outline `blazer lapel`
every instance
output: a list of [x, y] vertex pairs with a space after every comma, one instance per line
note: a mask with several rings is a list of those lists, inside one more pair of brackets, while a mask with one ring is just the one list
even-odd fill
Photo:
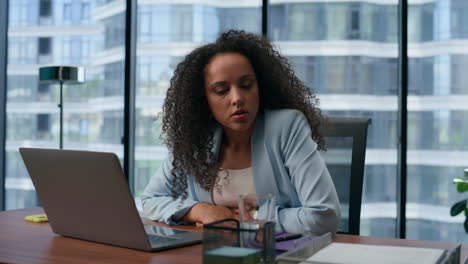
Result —
[[266, 137], [267, 131], [265, 125], [265, 113], [258, 113], [255, 126], [251, 141], [252, 161], [252, 167], [255, 189], [257, 194], [265, 194], [270, 193], [274, 195], [278, 198], [279, 193], [277, 187], [275, 174], [273, 169], [273, 165], [271, 161], [269, 150], [272, 148], [267, 147], [271, 144]]

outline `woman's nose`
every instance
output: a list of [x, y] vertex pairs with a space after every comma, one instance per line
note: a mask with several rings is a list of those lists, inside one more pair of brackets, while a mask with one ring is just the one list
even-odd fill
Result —
[[232, 93], [231, 101], [233, 105], [242, 105], [244, 102], [244, 97], [241, 90], [237, 87], [231, 89]]

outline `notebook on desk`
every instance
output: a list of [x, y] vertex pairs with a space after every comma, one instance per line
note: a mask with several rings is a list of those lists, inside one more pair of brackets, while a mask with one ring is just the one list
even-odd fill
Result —
[[166, 227], [157, 227], [150, 225], [143, 225], [117, 156], [113, 153], [67, 150], [24, 148], [20, 148], [20, 152], [53, 231], [61, 235], [101, 243], [140, 250], [149, 251], [154, 251], [189, 245], [201, 242], [201, 233], [183, 231]]

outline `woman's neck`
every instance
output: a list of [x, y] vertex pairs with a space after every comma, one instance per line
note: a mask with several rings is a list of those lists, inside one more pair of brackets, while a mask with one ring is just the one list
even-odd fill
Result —
[[243, 169], [251, 166], [251, 149], [250, 144], [253, 127], [245, 131], [241, 132], [225, 129], [224, 134], [221, 150], [221, 154], [219, 158], [220, 166], [225, 169]]
[[224, 131], [225, 135], [223, 144], [224, 142], [225, 147], [230, 149], [236, 152], [248, 150], [250, 151], [250, 142], [253, 131], [254, 125], [252, 125], [248, 130], [244, 131], [241, 132], [228, 129], [224, 129]]

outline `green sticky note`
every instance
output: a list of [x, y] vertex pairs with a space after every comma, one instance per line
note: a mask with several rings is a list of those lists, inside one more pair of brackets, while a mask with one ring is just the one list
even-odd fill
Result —
[[262, 254], [262, 250], [258, 249], [245, 248], [237, 247], [225, 246], [220, 248], [215, 249], [204, 252], [203, 259], [203, 263], [206, 264], [224, 263], [227, 264], [255, 264], [261, 261]]

